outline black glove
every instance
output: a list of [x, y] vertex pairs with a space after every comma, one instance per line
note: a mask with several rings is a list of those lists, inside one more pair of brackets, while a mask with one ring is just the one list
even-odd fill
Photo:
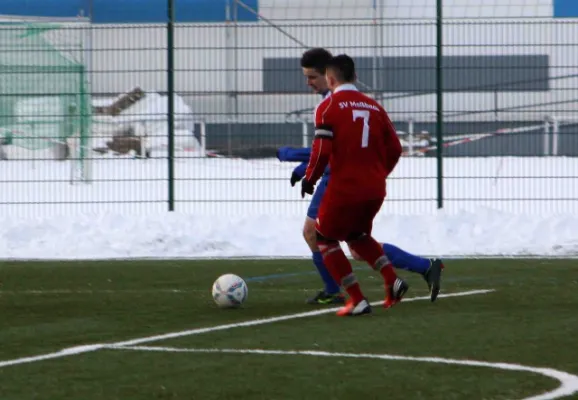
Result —
[[305, 197], [305, 193], [312, 195], [314, 192], [314, 185], [307, 180], [308, 179], [303, 179], [302, 181], [301, 194], [303, 199]]
[[294, 172], [293, 172], [290, 179], [291, 186], [294, 187], [296, 183], [300, 181], [303, 178], [297, 174]]

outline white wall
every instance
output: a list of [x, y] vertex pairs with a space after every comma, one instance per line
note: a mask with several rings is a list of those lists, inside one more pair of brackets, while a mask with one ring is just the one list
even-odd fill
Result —
[[[292, 19], [316, 19], [335, 18], [340, 19], [373, 18], [376, 13], [384, 18], [397, 19], [420, 19], [436, 18], [436, 0], [318, 0], [314, 2], [307, 0], [260, 0], [260, 12], [268, 18], [285, 20]], [[501, 18], [508, 17], [512, 18], [531, 17], [551, 17], [553, 13], [552, 0], [443, 0], [443, 13], [446, 18]]]
[[[262, 61], [264, 57], [299, 57], [303, 50], [296, 40], [312, 46], [323, 46], [337, 52], [346, 52], [354, 56], [404, 56], [435, 55], [435, 0], [376, 0], [376, 7], [372, 8], [373, 0], [343, 0], [338, 7], [329, 5], [337, 3], [329, 0], [262, 0], [260, 12], [284, 32], [264, 22], [235, 26], [223, 24], [178, 25], [175, 30], [175, 84], [179, 93], [195, 92], [186, 97], [198, 114], [227, 113], [234, 109], [223, 92], [230, 91], [247, 92], [237, 98], [237, 110], [249, 120], [284, 119], [278, 115], [297, 109], [311, 107], [318, 101], [316, 96], [262, 94]], [[444, 30], [444, 55], [549, 54], [552, 77], [578, 73], [578, 20], [553, 20], [551, 0], [445, 0], [444, 14], [447, 18]], [[96, 25], [91, 31], [92, 65], [92, 85], [94, 93], [118, 93], [139, 85], [149, 91], [166, 91], [166, 27], [161, 25], [119, 26]], [[550, 92], [521, 93], [446, 94], [445, 107], [447, 111], [493, 110], [496, 106], [503, 107], [578, 99], [578, 79], [553, 80]], [[425, 95], [385, 102], [386, 107], [392, 111], [405, 112], [420, 119], [431, 118], [435, 109], [435, 95]], [[560, 113], [561, 109], [578, 110], [577, 104], [531, 107], [532, 114], [523, 116], [539, 119], [545, 114]], [[384, 17], [383, 26], [375, 25], [369, 19], [375, 15]], [[495, 118], [493, 111], [478, 118]], [[501, 117], [521, 118], [519, 112]]]

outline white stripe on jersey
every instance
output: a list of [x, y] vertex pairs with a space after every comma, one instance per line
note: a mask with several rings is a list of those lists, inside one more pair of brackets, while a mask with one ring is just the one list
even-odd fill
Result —
[[315, 132], [315, 137], [322, 137], [329, 138], [333, 138], [333, 132], [329, 130], [323, 129], [316, 129]]

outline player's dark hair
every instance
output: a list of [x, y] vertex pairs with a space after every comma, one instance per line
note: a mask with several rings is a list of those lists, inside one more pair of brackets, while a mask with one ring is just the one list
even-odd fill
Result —
[[331, 69], [334, 73], [336, 77], [340, 82], [347, 83], [353, 83], [356, 77], [355, 64], [352, 58], [346, 54], [342, 54], [336, 56], [329, 60], [327, 64], [326, 69]]
[[327, 50], [323, 48], [313, 48], [304, 52], [301, 58], [300, 64], [302, 68], [310, 68], [314, 69], [321, 74], [325, 74], [326, 68], [327, 63], [333, 58], [332, 54]]

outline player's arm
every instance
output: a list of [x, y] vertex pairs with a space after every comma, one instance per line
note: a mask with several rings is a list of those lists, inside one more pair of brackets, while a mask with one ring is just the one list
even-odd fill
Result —
[[[326, 118], [327, 111], [330, 101], [325, 101], [316, 109], [315, 116], [315, 134], [312, 146], [311, 154], [307, 168], [303, 184], [306, 185], [307, 183], [311, 185], [311, 189], [323, 174], [329, 162], [332, 151], [333, 139], [333, 130], [331, 125]], [[310, 193], [307, 190], [305, 192]]]
[[277, 158], [282, 162], [302, 162], [292, 172], [290, 179], [291, 186], [293, 186], [305, 176], [308, 161], [309, 161], [311, 152], [311, 148], [298, 148], [286, 146], [278, 149], [277, 154]]
[[310, 160], [306, 170], [305, 179], [314, 185], [323, 174], [329, 162], [332, 150], [332, 144], [333, 134], [329, 126], [318, 126], [315, 131], [315, 135], [312, 148]]
[[280, 147], [277, 151], [277, 158], [282, 162], [303, 162], [307, 163], [310, 159], [311, 149], [310, 147], [301, 148], [297, 148], [288, 146], [283, 146], [285, 147]]

